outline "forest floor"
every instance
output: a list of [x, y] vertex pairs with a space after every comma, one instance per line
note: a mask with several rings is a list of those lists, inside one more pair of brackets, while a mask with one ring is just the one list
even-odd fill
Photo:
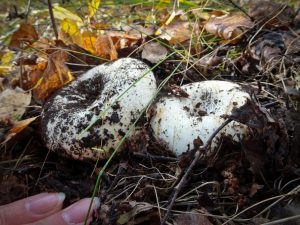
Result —
[[[101, 207], [92, 224], [160, 224], [167, 213], [167, 224], [191, 224], [300, 224], [300, 94], [300, 14], [298, 1], [290, 1], [286, 4], [269, 1], [163, 1], [142, 2], [138, 1], [91, 1], [89, 8], [86, 1], [52, 1], [52, 7], [48, 6], [47, 1], [34, 2], [30, 5], [24, 4], [5, 3], [0, 11], [0, 20], [7, 25], [0, 27], [0, 148], [0, 205], [42, 192], [64, 192], [67, 196], [66, 206], [94, 193], [101, 199]], [[146, 123], [139, 123], [144, 132], [127, 142], [124, 150], [112, 159], [102, 175], [101, 171], [106, 161], [78, 161], [48, 150], [40, 136], [40, 115], [44, 104], [52, 94], [92, 67], [106, 62], [125, 57], [133, 57], [146, 62], [153, 70], [158, 83], [162, 83], [169, 75], [173, 74], [162, 90], [166, 92], [185, 84], [207, 80], [225, 80], [245, 85], [252, 90], [261, 108], [266, 109], [273, 122], [267, 121], [259, 128], [261, 136], [234, 144], [224, 140], [217, 154], [212, 157], [198, 160], [187, 177], [183, 178], [194, 157], [195, 152], [188, 152], [177, 157], [169, 150], [162, 147], [149, 133]], [[182, 179], [184, 179], [177, 196], [174, 195], [174, 190]], [[251, 117], [250, 112], [244, 111], [244, 116]], [[100, 175], [101, 182], [97, 187], [96, 182]]]

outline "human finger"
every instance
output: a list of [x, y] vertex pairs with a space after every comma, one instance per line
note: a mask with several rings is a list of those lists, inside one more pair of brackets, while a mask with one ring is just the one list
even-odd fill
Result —
[[[91, 198], [87, 198], [79, 201], [75, 203], [63, 210], [57, 213], [39, 221], [38, 221], [27, 225], [54, 225], [52, 224], [59, 225], [83, 225], [85, 221], [87, 215], [89, 211], [89, 207], [92, 199]], [[96, 210], [100, 206], [100, 202], [98, 198], [94, 198], [93, 201], [89, 216], [89, 220], [87, 221], [91, 221], [92, 217], [92, 212]]]
[[17, 201], [6, 205], [0, 206], [0, 225], [17, 225], [29, 223], [40, 220], [56, 213], [61, 210], [65, 197], [65, 193], [43, 193], [26, 198]]

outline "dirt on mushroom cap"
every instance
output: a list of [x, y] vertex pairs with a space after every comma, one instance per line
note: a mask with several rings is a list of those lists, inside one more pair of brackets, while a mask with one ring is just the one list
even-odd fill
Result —
[[[213, 133], [226, 120], [223, 116], [230, 115], [233, 109], [243, 106], [247, 101], [251, 99], [249, 93], [242, 89], [240, 85], [224, 81], [204, 81], [185, 85], [181, 87], [190, 96], [185, 98], [173, 97], [165, 97], [159, 100], [156, 106], [156, 114], [151, 121], [151, 126], [155, 137], [164, 142], [169, 149], [174, 151], [178, 155], [189, 150], [194, 149], [194, 140], [199, 139], [205, 144]], [[238, 141], [251, 132], [250, 128], [238, 122], [232, 121], [217, 134], [212, 143], [211, 152], [213, 152], [219, 145], [223, 136], [231, 137], [233, 141]]]
[[[138, 119], [138, 116], [149, 103], [153, 97], [156, 91], [156, 81], [149, 67], [141, 61], [130, 58], [124, 58], [111, 63], [101, 65], [90, 70], [78, 79], [59, 91], [47, 102], [43, 108], [41, 126], [42, 136], [48, 148], [57, 152], [68, 155], [75, 159], [90, 159], [107, 158], [122, 138], [124, 133], [128, 132], [129, 128], [134, 120]], [[84, 131], [90, 124], [93, 124], [90, 129]], [[93, 150], [92, 147], [99, 147], [98, 151]]]

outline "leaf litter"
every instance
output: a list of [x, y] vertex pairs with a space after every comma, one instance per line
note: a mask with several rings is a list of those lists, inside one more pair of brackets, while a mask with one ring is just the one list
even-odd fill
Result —
[[[54, 92], [91, 67], [112, 60], [128, 56], [143, 59], [151, 66], [165, 58], [168, 53], [176, 52], [153, 70], [160, 84], [182, 62], [159, 94], [161, 96], [171, 94], [185, 97], [180, 85], [209, 79], [226, 80], [240, 83], [252, 90], [253, 96], [262, 107], [249, 104], [235, 111], [229, 118], [257, 128], [259, 133], [233, 145], [231, 140], [224, 138], [218, 152], [209, 158], [199, 160], [187, 177], [171, 208], [167, 222], [172, 224], [258, 224], [275, 222], [295, 224], [299, 221], [300, 159], [299, 69], [299, 30], [299, 12], [295, 7], [270, 1], [252, 2], [244, 13], [234, 4], [228, 4], [225, 10], [213, 12], [204, 8], [196, 11], [183, 3], [184, 8], [176, 14], [165, 10], [161, 1], [155, 8], [157, 14], [144, 16], [143, 11], [153, 12], [153, 5], [133, 6], [121, 5], [117, 11], [132, 14], [127, 20], [107, 20], [106, 14], [115, 13], [115, 8], [99, 1], [89, 1], [88, 12], [74, 11], [66, 5], [55, 5], [54, 10], [56, 21], [59, 26], [59, 40], [53, 41], [53, 33], [44, 33], [42, 27], [36, 25], [44, 19], [36, 17], [35, 25], [24, 24], [12, 35], [9, 47], [15, 52], [14, 61], [1, 76], [1, 96], [21, 88], [27, 92], [21, 91], [26, 98], [15, 95], [11, 101], [1, 101], [1, 109], [6, 108], [6, 114], [0, 118], [0, 139], [10, 141], [1, 145], [1, 204], [43, 191], [64, 191], [67, 195], [68, 204], [87, 196], [91, 196], [96, 178], [104, 163], [74, 161], [48, 151], [39, 136], [39, 115], [42, 104]], [[147, 118], [143, 118], [139, 123], [143, 131], [126, 142], [127, 148], [114, 159], [104, 174], [97, 194], [103, 204], [93, 224], [160, 224], [173, 197], [173, 191], [194, 158], [194, 151], [188, 152], [178, 158], [150, 135]], [[9, 50], [1, 46], [1, 57]], [[16, 100], [20, 102], [13, 108], [7, 108]]]

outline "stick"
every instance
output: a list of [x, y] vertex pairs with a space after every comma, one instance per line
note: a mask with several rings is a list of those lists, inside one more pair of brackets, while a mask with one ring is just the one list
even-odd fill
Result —
[[49, 12], [52, 25], [56, 39], [57, 41], [58, 39], [58, 33], [57, 28], [54, 17], [53, 11], [52, 4], [51, 0], [48, 0], [48, 8]]
[[133, 156], [139, 158], [143, 159], [147, 159], [150, 158], [152, 160], [166, 162], [166, 161], [169, 162], [171, 161], [174, 162], [178, 161], [178, 159], [174, 157], [160, 156], [148, 154], [145, 154], [137, 152], [133, 152]]
[[192, 170], [197, 161], [204, 155], [203, 153], [207, 152], [208, 148], [209, 148], [214, 137], [228, 124], [232, 121], [232, 119], [228, 119], [212, 134], [205, 145], [200, 147], [196, 152], [193, 160], [189, 166], [184, 172], [184, 174], [177, 185], [174, 187], [173, 196], [167, 208], [167, 211], [161, 223], [161, 225], [165, 225], [166, 222], [169, 216], [171, 210], [179, 193], [183, 187], [186, 182], [187, 178]]
[[249, 17], [252, 22], [253, 20], [253, 18], [241, 7], [231, 0], [228, 0], [232, 5], [241, 11], [247, 16]]

